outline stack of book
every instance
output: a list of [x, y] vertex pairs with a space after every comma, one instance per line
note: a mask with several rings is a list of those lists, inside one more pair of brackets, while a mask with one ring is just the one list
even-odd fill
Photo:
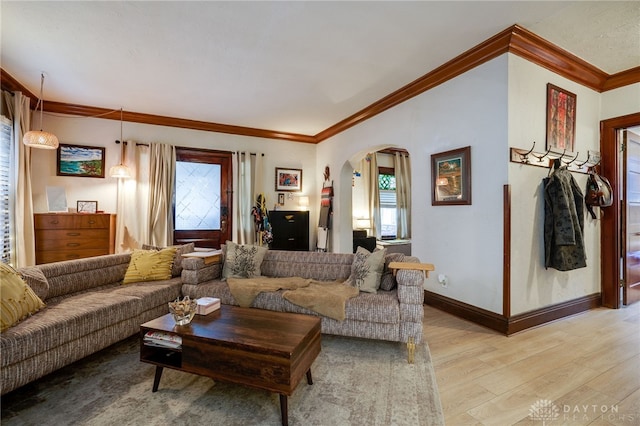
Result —
[[166, 348], [177, 349], [181, 349], [182, 342], [182, 338], [177, 335], [160, 331], [148, 331], [143, 338], [143, 343], [148, 346], [161, 347]]
[[202, 297], [197, 300], [197, 307], [196, 314], [201, 315], [206, 315], [220, 308], [220, 299], [212, 297]]

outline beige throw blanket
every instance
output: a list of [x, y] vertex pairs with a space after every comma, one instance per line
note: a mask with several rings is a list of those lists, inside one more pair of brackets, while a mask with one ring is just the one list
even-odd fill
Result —
[[358, 289], [341, 282], [321, 282], [310, 279], [306, 279], [299, 277], [273, 278], [267, 277], [258, 277], [254, 278], [228, 278], [227, 282], [231, 292], [238, 304], [243, 307], [250, 307], [256, 296], [263, 291], [276, 291], [281, 289], [288, 290], [283, 293], [283, 297], [291, 303], [311, 310], [325, 316], [341, 321], [345, 319], [345, 312], [347, 300], [360, 294]]

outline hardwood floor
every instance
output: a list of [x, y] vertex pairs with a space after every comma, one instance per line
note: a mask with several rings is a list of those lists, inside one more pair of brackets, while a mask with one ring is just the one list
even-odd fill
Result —
[[640, 303], [617, 310], [604, 308], [596, 309], [507, 337], [485, 328], [425, 305], [424, 335], [431, 352], [447, 426], [470, 425], [640, 425]]

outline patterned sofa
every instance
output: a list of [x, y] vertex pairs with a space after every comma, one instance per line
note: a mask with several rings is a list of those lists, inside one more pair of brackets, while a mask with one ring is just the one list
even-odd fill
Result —
[[[407, 343], [409, 361], [412, 361], [415, 344], [420, 343], [422, 339], [422, 329], [424, 292], [423, 288], [424, 272], [417, 270], [398, 270], [395, 279], [398, 285], [390, 291], [379, 290], [375, 293], [360, 292], [358, 296], [348, 300], [346, 306], [346, 320], [340, 321], [326, 317], [321, 317], [323, 333], [355, 337], [402, 342]], [[300, 252], [269, 250], [261, 263], [261, 275], [271, 277], [301, 277], [324, 281], [346, 280], [350, 276], [354, 254], [311, 252]], [[207, 296], [220, 298], [223, 304], [237, 305], [226, 282], [220, 280], [222, 268], [222, 264], [216, 263], [206, 265], [203, 259], [195, 258], [184, 258], [182, 264], [183, 294], [195, 298]], [[262, 292], [253, 301], [252, 307], [284, 312], [291, 312], [318, 315], [311, 310], [294, 305], [282, 297], [283, 290], [275, 292]], [[419, 262], [418, 258], [406, 256], [401, 261], [415, 263]], [[385, 262], [387, 266], [390, 261], [399, 259], [387, 254]], [[392, 274], [386, 267], [386, 274]]]
[[0, 377], [1, 393], [4, 394], [138, 332], [140, 324], [169, 312], [168, 303], [181, 295], [182, 282], [179, 276], [167, 280], [121, 285], [130, 260], [130, 254], [116, 254], [40, 265], [18, 270], [26, 276], [26, 281], [46, 304], [45, 308], [0, 334]]

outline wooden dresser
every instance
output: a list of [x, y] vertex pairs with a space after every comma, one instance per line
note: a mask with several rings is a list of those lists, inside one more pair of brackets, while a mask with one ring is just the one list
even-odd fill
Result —
[[35, 228], [36, 263], [40, 264], [89, 257], [114, 253], [115, 245], [115, 234], [116, 214], [110, 214], [46, 213], [46, 214], [34, 214]]

